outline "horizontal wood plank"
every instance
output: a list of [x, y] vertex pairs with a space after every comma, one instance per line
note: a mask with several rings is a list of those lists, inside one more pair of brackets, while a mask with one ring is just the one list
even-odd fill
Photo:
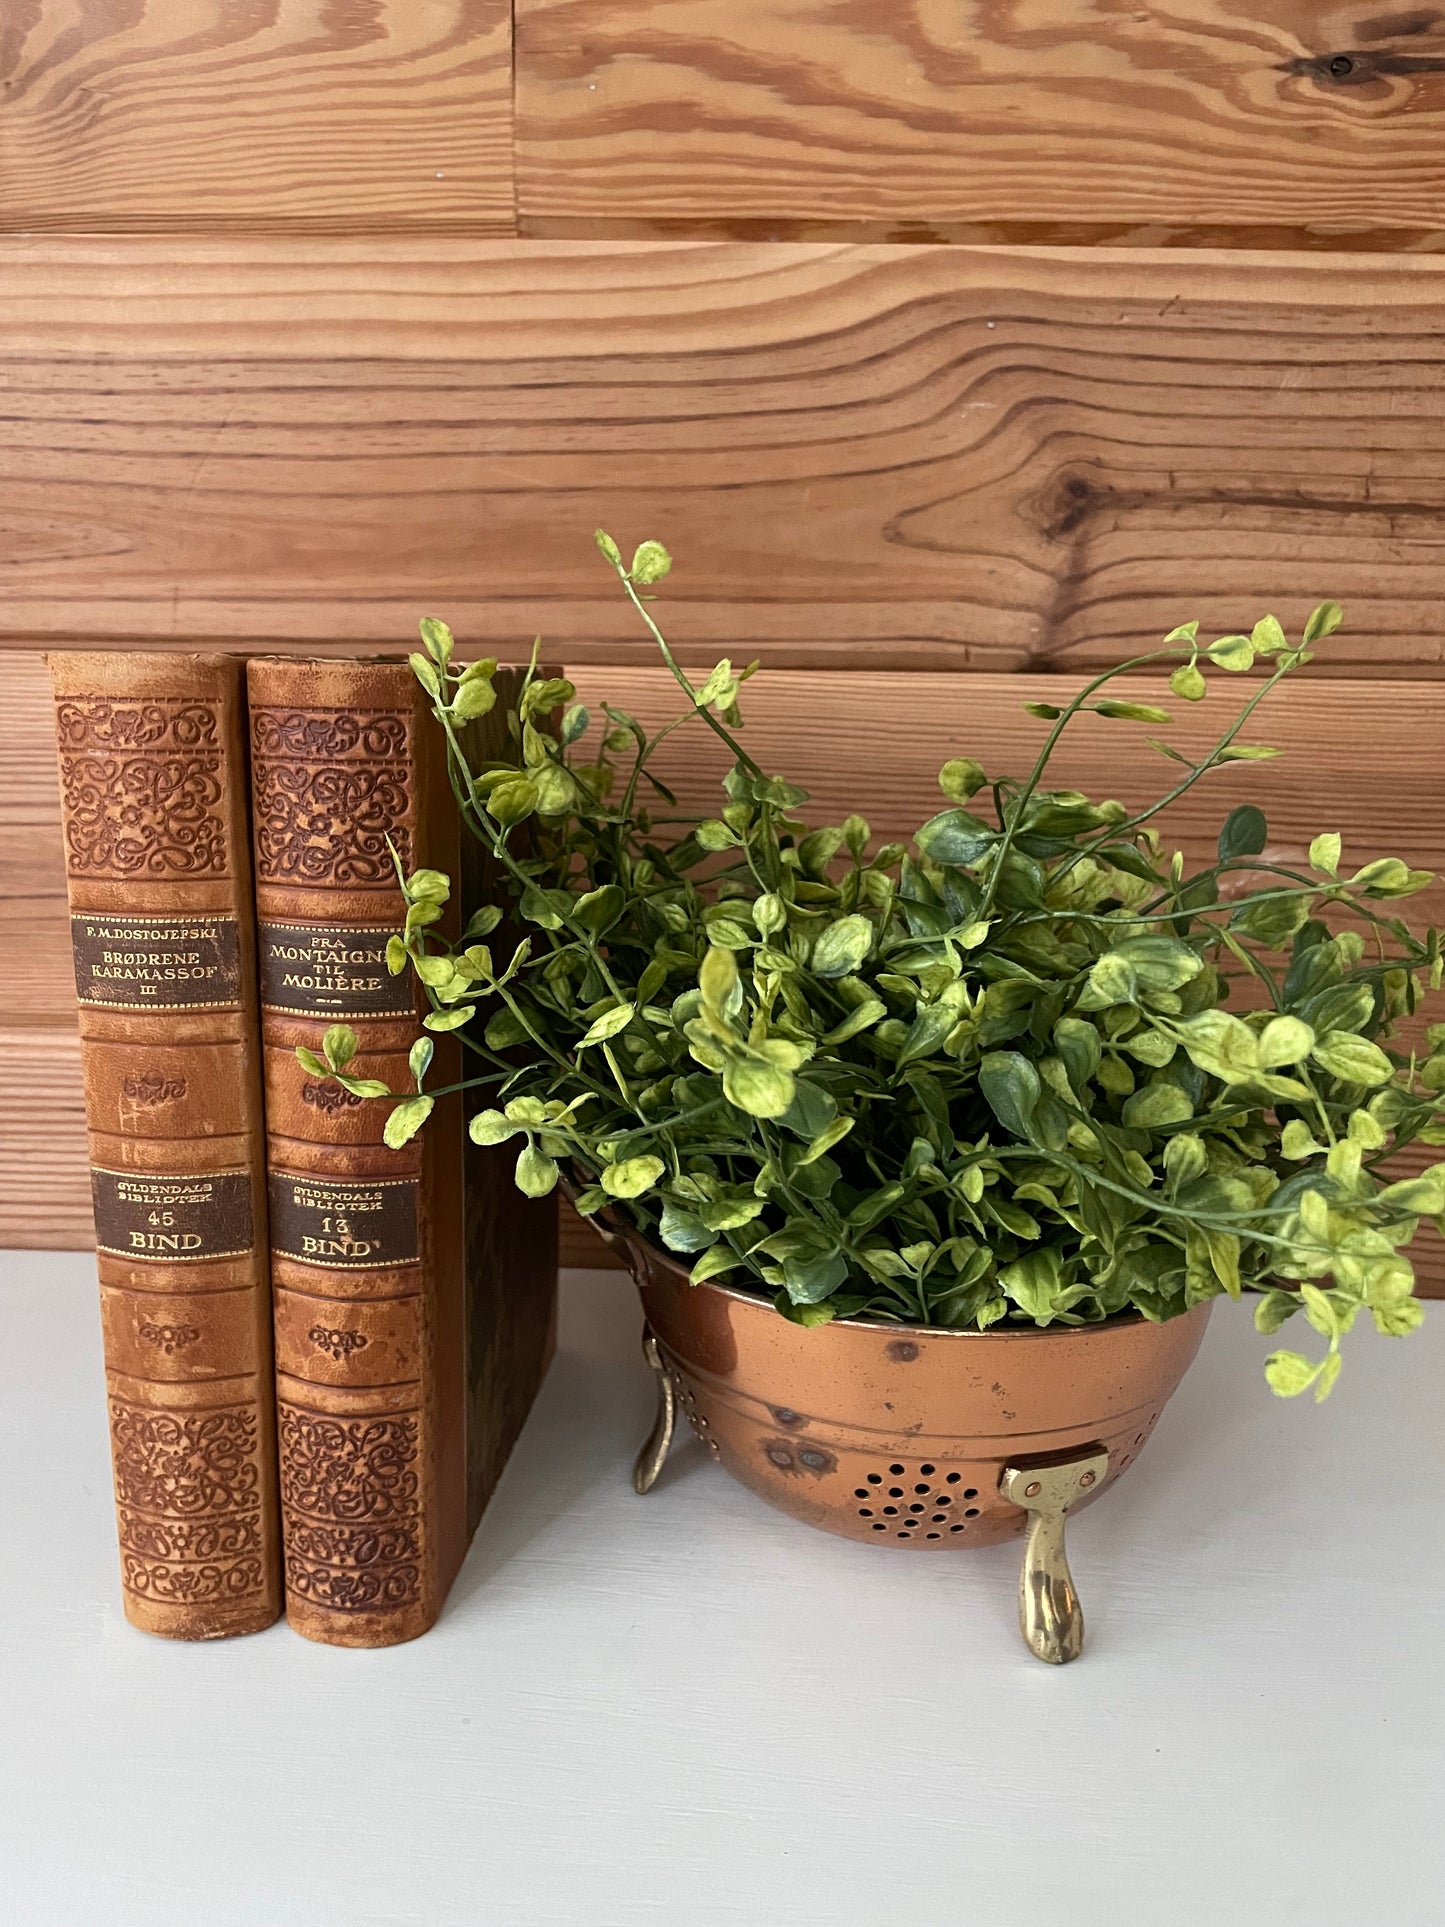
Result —
[[[43, 668], [37, 655], [0, 654], [0, 825], [0, 930], [2, 934], [0, 1076], [26, 1099], [0, 1108], [0, 1226], [0, 1243], [70, 1245], [88, 1235], [88, 1198], [54, 777]], [[1445, 739], [1445, 684], [1312, 679], [1307, 671], [1262, 711], [1252, 737], [1285, 747], [1274, 762], [1233, 765], [1175, 805], [1160, 823], [1191, 863], [1207, 860], [1222, 813], [1239, 801], [1255, 801], [1269, 814], [1273, 855], [1298, 862], [1317, 830], [1340, 828], [1352, 864], [1390, 853], [1429, 869], [1445, 860], [1445, 795], [1436, 746]], [[996, 773], [1025, 772], [1044, 728], [1021, 710], [1023, 700], [1058, 696], [1063, 680], [1045, 676], [836, 674], [771, 671], [750, 682], [745, 693], [746, 741], [758, 760], [811, 790], [810, 818], [826, 822], [861, 807], [879, 838], [905, 837], [940, 804], [935, 771], [951, 755], [974, 754]], [[1085, 717], [1058, 754], [1058, 780], [1133, 803], [1149, 799], [1170, 767], [1143, 748], [1141, 726]], [[591, 664], [572, 669], [584, 700], [627, 708], [651, 725], [678, 712], [677, 688], [660, 671]], [[687, 811], [713, 810], [726, 756], [698, 725], [669, 739], [656, 765]], [[1224, 724], [1229, 698], [1244, 685], [1223, 680], [1203, 706], [1180, 709], [1169, 740], [1196, 750]], [[567, 1213], [563, 1231], [569, 1262], [607, 1264], [605, 1249]], [[1445, 1293], [1445, 1246], [1424, 1233], [1416, 1253], [1429, 1291]], [[1409, 906], [1412, 922], [1445, 920], [1445, 884], [1437, 883]]]
[[1183, 0], [1167, 9], [1055, 0], [672, 0], [516, 0], [517, 197], [523, 232], [675, 232], [694, 227], [756, 238], [810, 238], [827, 232], [897, 239], [1293, 246], [1445, 246], [1445, 17], [1434, 8], [1368, 14], [1294, 0]]
[[258, 6], [225, 0], [47, 0], [6, 9], [0, 41], [0, 228], [6, 231], [169, 233], [456, 230], [479, 234], [512, 233], [510, 10], [506, 0], [376, 0], [342, 7], [325, 0], [273, 0]]
[[0, 242], [0, 564], [6, 586], [0, 645], [66, 637], [404, 646], [421, 611], [447, 614], [461, 632], [515, 651], [538, 633], [574, 659], [646, 660], [649, 645], [590, 546], [599, 522], [628, 542], [660, 535], [680, 558], [666, 608], [678, 646], [695, 661], [720, 645], [801, 665], [1014, 669], [1118, 658], [1190, 615], [1226, 630], [1271, 607], [1292, 624], [1326, 592], [1351, 610], [1324, 669], [1445, 675], [1438, 611], [1445, 603], [1445, 260], [925, 248], [317, 242]]

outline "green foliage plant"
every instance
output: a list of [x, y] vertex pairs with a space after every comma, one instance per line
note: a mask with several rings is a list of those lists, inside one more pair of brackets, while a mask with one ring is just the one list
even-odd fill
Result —
[[[451, 880], [428, 869], [403, 877], [407, 921], [389, 947], [390, 969], [415, 971], [430, 1004], [404, 1096], [346, 1074], [355, 1038], [338, 1025], [307, 1064], [365, 1097], [392, 1097], [386, 1141], [400, 1145], [426, 1122], [433, 1032], [459, 1032], [480, 1105], [469, 1125], [478, 1144], [516, 1143], [516, 1185], [540, 1197], [566, 1172], [582, 1214], [610, 1211], [709, 1279], [771, 1297], [780, 1315], [809, 1327], [840, 1317], [954, 1329], [1087, 1324], [1130, 1311], [1161, 1322], [1214, 1295], [1253, 1295], [1256, 1325], [1271, 1335], [1298, 1313], [1326, 1345], [1272, 1353], [1265, 1372], [1277, 1394], [1327, 1396], [1341, 1368], [1340, 1339], [1363, 1314], [1385, 1335], [1407, 1334], [1422, 1318], [1406, 1248], [1424, 1219], [1445, 1220], [1445, 1163], [1392, 1183], [1378, 1167], [1404, 1144], [1445, 1145], [1445, 1024], [1412, 1050], [1395, 1037], [1445, 970], [1439, 931], [1414, 932], [1391, 907], [1431, 879], [1391, 857], [1345, 872], [1339, 834], [1317, 835], [1304, 865], [1271, 858], [1265, 815], [1248, 803], [1227, 814], [1207, 868], [1166, 852], [1152, 819], [1209, 774], [1278, 752], [1241, 738], [1254, 713], [1339, 625], [1338, 605], [1322, 603], [1293, 644], [1274, 617], [1204, 645], [1193, 622], [1059, 702], [1024, 705], [1049, 727], [1026, 777], [992, 776], [967, 755], [942, 767], [943, 807], [903, 843], [877, 845], [863, 816], [815, 827], [802, 789], [760, 767], [742, 743], [739, 692], [753, 670], [722, 661], [699, 682], [681, 668], [654, 618], [652, 589], [672, 568], [662, 544], [644, 541], [629, 563], [604, 532], [596, 540], [681, 690], [680, 714], [652, 733], [616, 707], [594, 721], [569, 682], [531, 668], [510, 721], [511, 760], [472, 767], [459, 726], [494, 705], [493, 662], [458, 665], [447, 626], [427, 618], [413, 665], [445, 734], [458, 809], [511, 884], [513, 935], [494, 953], [502, 910], [483, 908], [455, 943], [435, 934]], [[1173, 770], [1158, 800], [1140, 809], [1044, 785], [1055, 746], [1081, 713], [1157, 729], [1170, 713], [1134, 697], [1133, 671], [1166, 667], [1179, 700], [1201, 702], [1221, 678], [1259, 670], [1214, 746], [1197, 761], [1151, 735]], [[683, 727], [711, 730], [732, 756], [717, 816], [687, 820], [653, 766], [662, 742]]]

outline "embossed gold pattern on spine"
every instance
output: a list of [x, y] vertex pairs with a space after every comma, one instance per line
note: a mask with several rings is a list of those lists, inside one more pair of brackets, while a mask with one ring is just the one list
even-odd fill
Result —
[[[388, 1106], [363, 1102], [301, 1069], [295, 1046], [318, 1048], [329, 1024], [346, 1022], [360, 1039], [353, 1072], [410, 1091], [407, 1052], [420, 1027], [409, 975], [394, 980], [384, 966], [385, 939], [405, 914], [388, 844], [408, 867], [424, 862], [460, 880], [460, 836], [438, 732], [406, 662], [285, 659], [254, 659], [249, 666], [257, 906], [260, 937], [280, 1460], [288, 1618], [305, 1636], [331, 1644], [372, 1647], [413, 1639], [434, 1623], [480, 1513], [474, 1465], [480, 1458], [488, 1491], [540, 1377], [555, 1270], [500, 1275], [496, 1229], [472, 1236], [471, 1220], [495, 1216], [483, 1187], [464, 1197], [468, 1157], [460, 1099], [443, 1097], [422, 1135], [398, 1152], [381, 1141]], [[459, 1051], [441, 1038], [430, 1083], [454, 1083]], [[496, 1307], [520, 1285], [542, 1309], [498, 1318]], [[544, 1224], [532, 1240], [545, 1254], [550, 1231]]]
[[167, 1637], [211, 1638], [261, 1629], [279, 1616], [281, 1600], [259, 1046], [247, 815], [243, 674], [235, 658], [87, 651], [50, 656], [90, 1148], [124, 1606], [131, 1623]]

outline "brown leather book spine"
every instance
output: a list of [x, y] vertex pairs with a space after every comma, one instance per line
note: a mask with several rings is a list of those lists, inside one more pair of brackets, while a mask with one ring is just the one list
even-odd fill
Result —
[[[256, 884], [267, 1110], [279, 1445], [289, 1621], [308, 1638], [344, 1646], [383, 1646], [419, 1636], [435, 1621], [475, 1526], [473, 1393], [483, 1374], [501, 1374], [509, 1403], [525, 1413], [542, 1368], [505, 1355], [474, 1313], [478, 1278], [469, 1289], [465, 1133], [460, 1097], [441, 1097], [422, 1134], [397, 1151], [381, 1138], [390, 1105], [357, 1099], [301, 1069], [295, 1046], [318, 1050], [329, 1024], [347, 1023], [360, 1041], [350, 1072], [410, 1093], [409, 1048], [421, 1030], [411, 974], [388, 975], [384, 947], [405, 916], [388, 842], [407, 868], [437, 867], [460, 883], [461, 835], [440, 733], [406, 662], [256, 659], [249, 664]], [[427, 1083], [436, 1089], [458, 1081], [460, 1049], [441, 1035]], [[482, 1297], [508, 1290], [494, 1267], [481, 1283]]]
[[170, 1638], [207, 1639], [261, 1630], [281, 1612], [262, 1108], [248, 825], [243, 671], [234, 657], [80, 652], [51, 655], [72, 936], [89, 1133], [110, 1426], [125, 1613], [135, 1626]]

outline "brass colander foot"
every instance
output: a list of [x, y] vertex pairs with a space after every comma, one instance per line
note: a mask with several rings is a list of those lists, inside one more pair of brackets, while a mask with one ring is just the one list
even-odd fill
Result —
[[1084, 1619], [1066, 1556], [1065, 1518], [1069, 1508], [1101, 1483], [1108, 1470], [1109, 1454], [1096, 1446], [1064, 1462], [1004, 1467], [998, 1487], [1003, 1497], [1031, 1514], [1022, 1562], [1019, 1591], [1020, 1631], [1031, 1653], [1048, 1664], [1063, 1664], [1078, 1658], [1084, 1644]]
[[657, 1411], [651, 1431], [635, 1461], [632, 1475], [634, 1489], [639, 1494], [646, 1494], [651, 1490], [660, 1474], [669, 1452], [675, 1429], [677, 1413], [677, 1393], [671, 1374], [662, 1358], [658, 1343], [649, 1326], [644, 1325], [642, 1340], [643, 1355], [655, 1376], [657, 1389]]

